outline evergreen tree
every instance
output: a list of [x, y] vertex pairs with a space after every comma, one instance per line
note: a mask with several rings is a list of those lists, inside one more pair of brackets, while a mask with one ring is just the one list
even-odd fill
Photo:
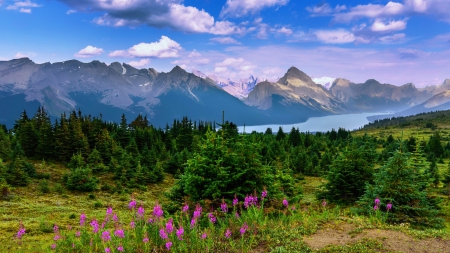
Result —
[[436, 157], [433, 155], [431, 159], [431, 161], [428, 170], [425, 171], [430, 179], [430, 181], [436, 189], [440, 181], [440, 178], [436, 162]]
[[278, 131], [276, 135], [276, 140], [279, 141], [283, 140], [285, 137], [285, 133], [283, 131], [282, 127], [280, 126]]
[[443, 225], [443, 220], [437, 216], [439, 213], [438, 200], [428, 195], [428, 182], [424, 178], [422, 174], [409, 163], [409, 154], [402, 152], [402, 150], [397, 150], [389, 159], [386, 165], [380, 168], [374, 175], [374, 183], [366, 185], [365, 192], [358, 203], [363, 206], [368, 210], [373, 210], [374, 199], [378, 197], [381, 201], [378, 212], [386, 210], [387, 203], [392, 202], [392, 208], [389, 212], [388, 221], [395, 223], [403, 223], [407, 222], [413, 225], [441, 228]]

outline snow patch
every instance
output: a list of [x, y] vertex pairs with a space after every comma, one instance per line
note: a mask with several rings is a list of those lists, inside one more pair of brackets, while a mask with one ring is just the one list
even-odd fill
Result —
[[195, 96], [197, 95], [193, 94], [191, 90], [190, 89], [189, 87], [188, 89], [189, 93], [198, 101], [200, 100]]
[[317, 84], [322, 84], [320, 85], [324, 86], [324, 88], [328, 89], [332, 86], [331, 85], [336, 78], [329, 77], [323, 76], [325, 77], [315, 78], [313, 76], [312, 80]]
[[123, 65], [122, 63], [121, 67], [122, 65], [123, 72], [122, 73], [123, 75], [126, 74], [126, 69]]

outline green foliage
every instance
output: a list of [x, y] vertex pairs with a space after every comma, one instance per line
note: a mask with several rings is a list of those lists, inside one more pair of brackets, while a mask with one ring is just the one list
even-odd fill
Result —
[[70, 160], [68, 167], [73, 170], [84, 167], [86, 164], [82, 155], [80, 154], [82, 153], [76, 153], [78, 154], [74, 154]]
[[16, 157], [13, 161], [8, 164], [7, 169], [6, 175], [5, 177], [8, 183], [15, 186], [27, 186], [31, 178], [36, 176], [36, 171], [33, 165], [25, 160], [25, 159], [20, 157]]
[[371, 182], [373, 178], [373, 165], [368, 162], [367, 155], [370, 155], [370, 151], [365, 152], [362, 148], [345, 151], [332, 162], [329, 167], [330, 167], [327, 177], [328, 182], [324, 185], [325, 191], [318, 196], [319, 199], [325, 198], [331, 202], [346, 204], [350, 204], [356, 201], [361, 196], [364, 194], [365, 187], [366, 183]]
[[70, 172], [67, 176], [66, 187], [70, 190], [75, 190], [80, 191], [89, 192], [93, 191], [97, 189], [98, 179], [92, 176], [91, 177], [91, 173], [90, 169], [85, 167], [86, 168], [76, 168]]
[[367, 184], [365, 192], [358, 203], [368, 210], [373, 210], [374, 200], [377, 196], [382, 201], [378, 211], [385, 211], [389, 200], [393, 206], [387, 218], [389, 222], [398, 223], [409, 223], [413, 225], [439, 228], [443, 226], [443, 220], [438, 217], [439, 211], [438, 203], [439, 201], [428, 193], [428, 180], [414, 167], [410, 165], [408, 154], [398, 149], [388, 161], [386, 165], [380, 168], [374, 175], [374, 184]]
[[38, 188], [41, 193], [48, 193], [50, 192], [50, 188], [47, 180], [44, 179], [39, 182]]

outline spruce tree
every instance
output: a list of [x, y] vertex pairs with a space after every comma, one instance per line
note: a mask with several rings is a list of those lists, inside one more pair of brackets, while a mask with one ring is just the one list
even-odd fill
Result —
[[439, 211], [438, 200], [428, 194], [428, 181], [420, 171], [409, 163], [410, 154], [404, 153], [401, 149], [394, 152], [393, 156], [388, 159], [387, 164], [379, 169], [374, 176], [374, 184], [366, 184], [365, 192], [358, 203], [366, 209], [373, 211], [374, 199], [378, 197], [381, 201], [378, 211], [386, 211], [386, 206], [390, 201], [392, 204], [392, 208], [389, 212], [388, 218], [388, 222], [397, 223], [409, 223], [415, 226], [422, 226], [440, 228], [443, 226], [443, 220], [438, 217]]

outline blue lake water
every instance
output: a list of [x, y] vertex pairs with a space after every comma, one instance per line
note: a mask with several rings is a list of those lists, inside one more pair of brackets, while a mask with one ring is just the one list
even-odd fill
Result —
[[[272, 128], [272, 132], [276, 133], [281, 125], [284, 132], [290, 132], [293, 127], [298, 128], [302, 132], [325, 132], [330, 131], [333, 129], [338, 130], [339, 128], [343, 128], [347, 130], [354, 130], [364, 126], [364, 125], [370, 123], [367, 119], [368, 116], [384, 114], [390, 114], [388, 113], [360, 113], [358, 114], [353, 114], [333, 115], [320, 117], [316, 117], [310, 118], [305, 122], [293, 124], [279, 125], [274, 124], [270, 125], [245, 126], [245, 132], [250, 133], [253, 131], [261, 132], [265, 132], [267, 128]], [[244, 127], [239, 125], [239, 132], [244, 132]]]

